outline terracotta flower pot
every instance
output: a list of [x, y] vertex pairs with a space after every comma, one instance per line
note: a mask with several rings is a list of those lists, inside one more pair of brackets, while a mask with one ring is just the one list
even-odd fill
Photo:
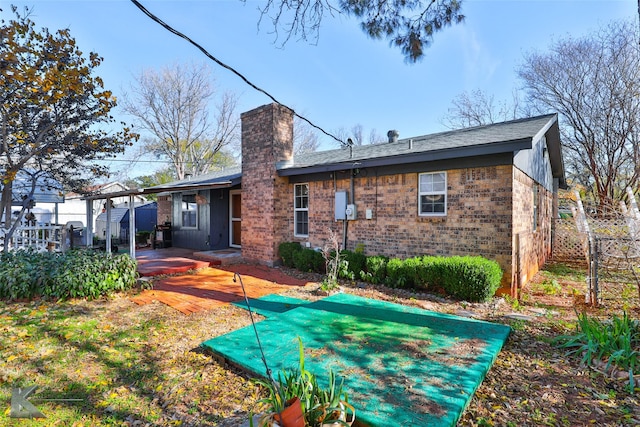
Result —
[[285, 408], [282, 412], [278, 414], [274, 414], [274, 420], [282, 427], [305, 427], [305, 422], [304, 415], [302, 411], [302, 405], [300, 400], [296, 397], [286, 402]]

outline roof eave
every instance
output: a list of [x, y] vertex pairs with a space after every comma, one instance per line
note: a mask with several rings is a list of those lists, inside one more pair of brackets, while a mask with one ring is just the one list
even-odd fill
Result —
[[277, 172], [279, 176], [292, 176], [316, 173], [331, 172], [335, 171], [359, 168], [388, 166], [430, 162], [459, 158], [508, 153], [513, 153], [525, 149], [531, 149], [532, 138], [521, 139], [481, 145], [455, 148], [450, 148], [375, 158], [367, 159], [353, 159], [345, 161], [304, 166], [293, 166], [281, 165]]
[[178, 192], [199, 190], [206, 189], [211, 189], [228, 188], [234, 185], [234, 180], [227, 180], [218, 182], [208, 183], [176, 185], [172, 186], [156, 186], [143, 189], [143, 194], [154, 194], [166, 192]]
[[550, 163], [553, 177], [559, 179], [559, 187], [562, 189], [567, 189], [568, 187], [566, 180], [563, 158], [558, 119], [558, 115], [555, 113], [553, 120], [550, 120], [549, 125], [546, 127], [545, 132]]

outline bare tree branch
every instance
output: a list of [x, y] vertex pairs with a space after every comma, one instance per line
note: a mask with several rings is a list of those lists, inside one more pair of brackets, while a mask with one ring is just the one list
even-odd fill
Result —
[[[186, 174], [199, 175], [206, 173], [214, 166], [216, 154], [223, 148], [237, 141], [239, 129], [239, 117], [236, 112], [237, 97], [230, 93], [223, 93], [214, 106], [210, 105], [217, 94], [211, 81], [209, 68], [205, 65], [184, 65], [176, 64], [158, 71], [148, 70], [141, 72], [131, 90], [131, 94], [125, 97], [125, 110], [137, 119], [141, 127], [150, 133], [154, 137], [145, 139], [144, 149], [148, 152], [169, 159], [174, 166], [178, 179], [184, 179]], [[213, 118], [208, 114], [211, 107], [215, 108]]]
[[561, 114], [561, 129], [568, 169], [574, 182], [581, 185], [599, 206], [611, 206], [624, 199], [626, 186], [637, 187], [639, 177], [640, 141], [640, 48], [637, 43], [635, 26], [628, 22], [616, 22], [580, 39], [566, 39], [555, 42], [548, 53], [531, 53], [517, 73], [524, 83], [529, 102], [540, 112], [557, 111]]

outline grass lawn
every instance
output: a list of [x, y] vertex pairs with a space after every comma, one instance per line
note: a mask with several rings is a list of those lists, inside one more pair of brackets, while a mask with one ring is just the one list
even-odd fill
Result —
[[[131, 302], [126, 294], [94, 301], [66, 301], [0, 302], [0, 425], [33, 426], [172, 426], [237, 426], [242, 424], [262, 393], [245, 374], [216, 360], [197, 348], [204, 341], [250, 324], [247, 311], [232, 305], [186, 316], [160, 303], [139, 306]], [[458, 423], [465, 426], [588, 425], [611, 426], [640, 424], [639, 392], [632, 394], [625, 390], [623, 382], [581, 365], [551, 343], [554, 337], [574, 330], [576, 314], [573, 294], [584, 289], [584, 273], [581, 268], [551, 265], [535, 277], [518, 302], [497, 298], [485, 304], [470, 304], [377, 286], [346, 284], [345, 292], [446, 313], [473, 312], [478, 319], [509, 324], [514, 330]], [[627, 278], [616, 277], [609, 282], [601, 281], [607, 295], [603, 309], [589, 309], [594, 316], [606, 317], [626, 307], [634, 318], [640, 317], [638, 295]], [[9, 414], [12, 387], [38, 386], [30, 401], [48, 417], [40, 420], [11, 420]], [[316, 284], [286, 292], [291, 297], [312, 300], [318, 299]], [[506, 317], [514, 313], [529, 316], [531, 320]]]
[[0, 426], [8, 422], [10, 396], [12, 388], [37, 385], [37, 391], [29, 400], [48, 417], [43, 420], [20, 420], [20, 426], [58, 425], [62, 426], [121, 425], [183, 425], [184, 417], [173, 416], [175, 413], [198, 414], [204, 400], [215, 401], [215, 407], [203, 403], [207, 410], [202, 423], [214, 423], [239, 410], [245, 409], [257, 399], [258, 390], [245, 378], [219, 365], [200, 352], [192, 351], [204, 339], [246, 322], [244, 310], [230, 307], [216, 313], [227, 320], [222, 321], [207, 315], [186, 317], [161, 304], [139, 307], [121, 296], [111, 299], [91, 302], [79, 301], [56, 303], [38, 301], [27, 303], [0, 303], [0, 401], [7, 404], [0, 418]]

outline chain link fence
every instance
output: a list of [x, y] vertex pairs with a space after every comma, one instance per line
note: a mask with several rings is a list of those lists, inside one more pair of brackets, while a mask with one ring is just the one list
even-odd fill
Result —
[[629, 289], [636, 289], [636, 293], [640, 293], [640, 213], [633, 197], [629, 209], [625, 204], [616, 212], [612, 211], [605, 214], [601, 212], [586, 214], [578, 197], [577, 208], [573, 208], [573, 217], [557, 218], [554, 223], [554, 238], [552, 258], [554, 261], [574, 263], [578, 262], [584, 265], [586, 270], [586, 289], [585, 302], [592, 305], [600, 305], [604, 299], [617, 298], [629, 294]]

